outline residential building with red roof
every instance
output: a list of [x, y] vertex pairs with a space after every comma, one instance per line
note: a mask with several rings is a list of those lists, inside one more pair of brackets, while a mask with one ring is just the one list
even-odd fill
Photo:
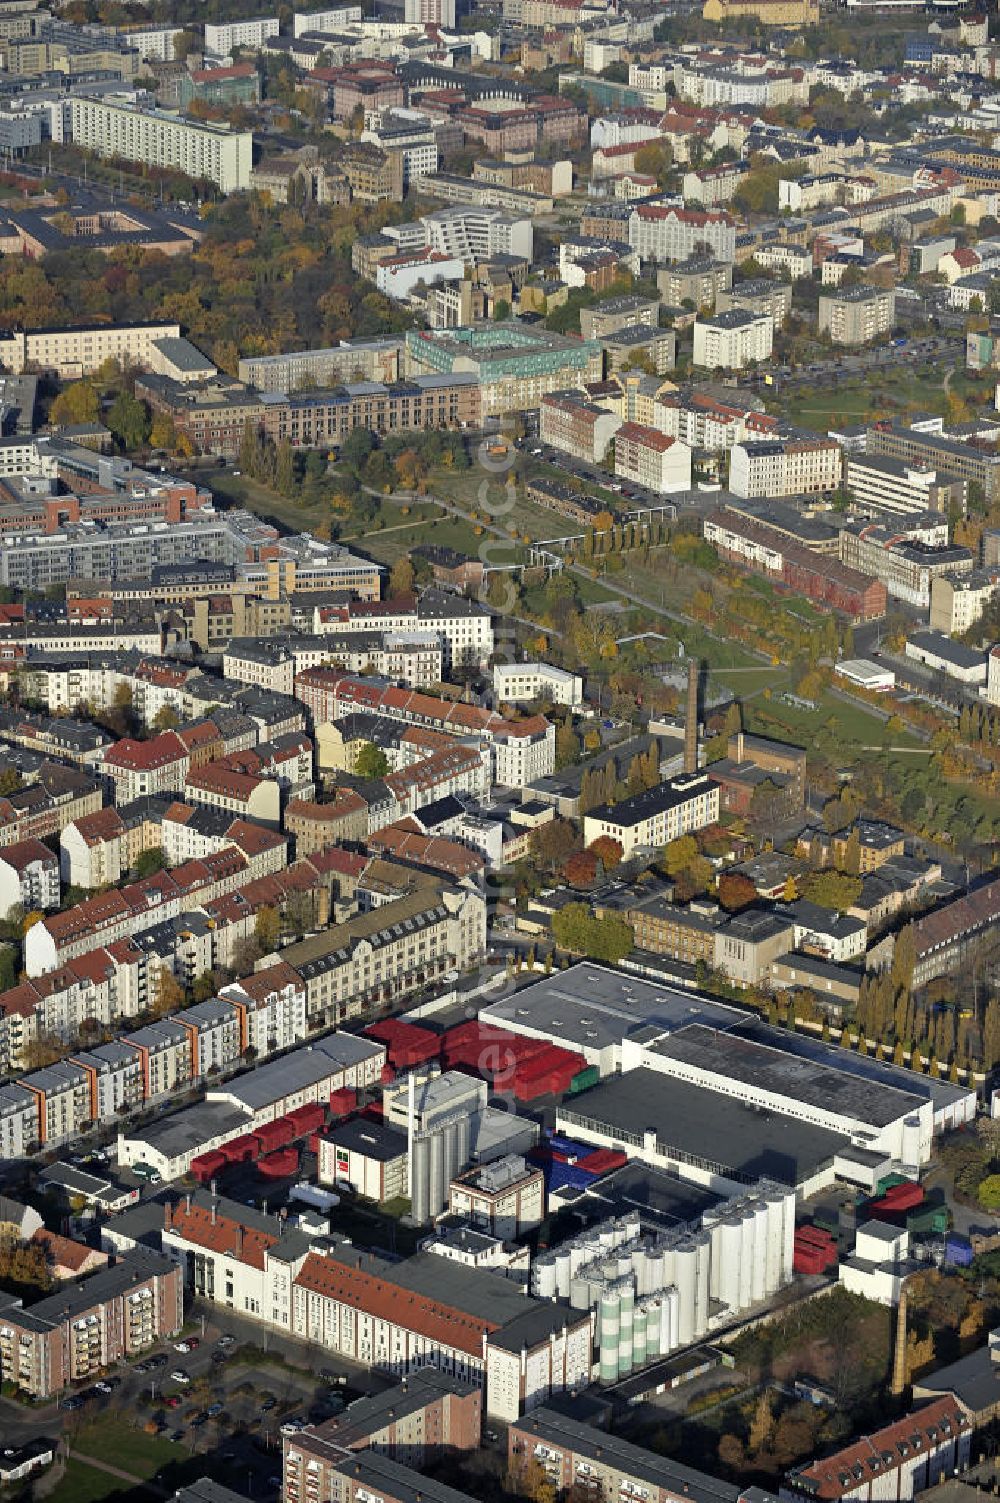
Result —
[[778, 1496], [786, 1503], [797, 1503], [806, 1499], [819, 1503], [868, 1503], [891, 1497], [901, 1503], [966, 1469], [970, 1462], [972, 1427], [954, 1395], [948, 1394], [921, 1406], [880, 1430], [856, 1439], [831, 1455], [787, 1471]]
[[185, 745], [173, 731], [165, 731], [145, 742], [127, 738], [120, 741], [105, 754], [102, 770], [114, 785], [114, 802], [119, 806], [149, 795], [182, 791], [190, 760]]
[[6, 914], [20, 905], [26, 913], [58, 907], [60, 900], [59, 859], [50, 848], [37, 839], [31, 838], [0, 848], [0, 914]]

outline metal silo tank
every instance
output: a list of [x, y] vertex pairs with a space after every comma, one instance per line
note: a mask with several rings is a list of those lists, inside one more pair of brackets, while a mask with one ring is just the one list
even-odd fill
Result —
[[444, 1206], [445, 1183], [445, 1145], [444, 1136], [441, 1130], [435, 1130], [430, 1136], [430, 1165], [429, 1198], [430, 1214], [434, 1217]]
[[793, 1276], [794, 1243], [795, 1233], [795, 1217], [796, 1203], [794, 1190], [786, 1190], [784, 1197], [783, 1233], [782, 1254], [782, 1284], [787, 1283]]
[[919, 1166], [922, 1160], [921, 1139], [921, 1123], [919, 1115], [915, 1114], [905, 1117], [902, 1125], [901, 1142], [902, 1162], [908, 1166]]
[[561, 1246], [555, 1251], [556, 1273], [556, 1289], [560, 1298], [568, 1299], [570, 1294], [571, 1276], [571, 1268], [570, 1249]]
[[547, 1254], [536, 1260], [533, 1270], [533, 1291], [539, 1298], [551, 1298], [555, 1296], [556, 1290], [556, 1279], [555, 1260], [551, 1255]]
[[680, 1295], [675, 1285], [664, 1291], [661, 1303], [661, 1331], [660, 1336], [661, 1354], [666, 1355], [680, 1347]]
[[739, 1283], [739, 1306], [741, 1310], [749, 1307], [752, 1301], [752, 1291], [754, 1248], [754, 1233], [755, 1229], [753, 1209], [745, 1204], [740, 1214], [741, 1241], [740, 1246]]
[[741, 1219], [737, 1216], [729, 1215], [722, 1224], [721, 1231], [719, 1298], [733, 1313], [739, 1309], [739, 1286], [742, 1239]]
[[632, 1369], [644, 1367], [647, 1360], [647, 1312], [644, 1306], [637, 1306], [634, 1311], [633, 1318], [632, 1345]]
[[758, 1303], [766, 1297], [766, 1270], [769, 1220], [769, 1211], [766, 1201], [762, 1197], [755, 1199], [753, 1206], [754, 1228], [754, 1238], [751, 1293], [753, 1302]]
[[765, 1286], [766, 1294], [773, 1294], [782, 1284], [783, 1229], [784, 1217], [784, 1196], [778, 1191], [772, 1189], [767, 1192], [765, 1199], [767, 1210], [767, 1233], [765, 1263]]
[[695, 1322], [697, 1336], [703, 1335], [708, 1327], [710, 1304], [709, 1288], [711, 1256], [711, 1247], [710, 1238], [703, 1233], [694, 1238], [697, 1252], [696, 1273], [696, 1299]]
[[697, 1248], [691, 1240], [680, 1243], [675, 1252], [675, 1279], [679, 1303], [678, 1310], [678, 1339], [680, 1345], [687, 1345], [694, 1339], [695, 1329], [696, 1282], [697, 1270]]
[[598, 1356], [600, 1377], [603, 1382], [614, 1382], [618, 1377], [619, 1317], [619, 1298], [614, 1292], [608, 1292], [602, 1297], [599, 1308], [598, 1331]]
[[430, 1196], [430, 1143], [426, 1137], [420, 1136], [413, 1139], [412, 1150], [414, 1159], [412, 1175], [412, 1213], [415, 1223], [419, 1225], [425, 1224], [430, 1218], [429, 1200]]
[[634, 1295], [630, 1289], [622, 1288], [620, 1295], [620, 1327], [618, 1357], [618, 1376], [624, 1376], [632, 1370], [633, 1361]]

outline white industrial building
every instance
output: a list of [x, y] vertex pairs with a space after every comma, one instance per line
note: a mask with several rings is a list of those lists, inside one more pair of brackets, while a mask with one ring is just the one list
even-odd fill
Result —
[[934, 1128], [932, 1102], [891, 1085], [851, 1079], [831, 1063], [791, 1056], [779, 1046], [701, 1024], [694, 1024], [659, 1038], [622, 1041], [622, 1072], [643, 1068], [731, 1097], [747, 1104], [821, 1127], [850, 1138], [856, 1146], [890, 1156], [895, 1162], [914, 1166], [926, 1163], [930, 1156]]
[[604, 1078], [621, 1070], [623, 1040], [643, 1029], [663, 1034], [696, 1021], [713, 1027], [725, 1028], [750, 1019], [752, 1014], [713, 999], [613, 970], [585, 960], [565, 971], [540, 980], [480, 1010], [480, 1021], [526, 1036], [543, 1039], [583, 1055], [589, 1065], [596, 1065]]

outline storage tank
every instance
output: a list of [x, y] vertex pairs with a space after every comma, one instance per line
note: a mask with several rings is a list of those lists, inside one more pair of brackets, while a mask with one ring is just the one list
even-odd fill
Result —
[[559, 1297], [565, 1299], [569, 1298], [571, 1283], [571, 1257], [570, 1248], [560, 1247], [555, 1251], [556, 1267], [556, 1289]]
[[694, 1238], [697, 1252], [696, 1272], [695, 1334], [699, 1337], [703, 1336], [708, 1328], [710, 1304], [709, 1291], [709, 1283], [711, 1256], [711, 1245], [709, 1237], [702, 1233]]
[[625, 1376], [632, 1370], [633, 1360], [634, 1295], [630, 1289], [622, 1289], [620, 1296], [620, 1324], [618, 1358], [618, 1376]]
[[775, 1293], [783, 1282], [782, 1265], [784, 1238], [783, 1226], [784, 1222], [784, 1197], [779, 1191], [771, 1190], [764, 1196], [768, 1214], [767, 1225], [767, 1237], [765, 1255], [765, 1287], [767, 1295]]
[[545, 1254], [536, 1260], [532, 1272], [532, 1288], [535, 1295], [541, 1298], [554, 1298], [556, 1293], [556, 1273], [555, 1260], [551, 1254]]
[[661, 1312], [660, 1345], [662, 1355], [667, 1355], [678, 1348], [680, 1344], [680, 1296], [676, 1286], [672, 1286], [661, 1296]]
[[595, 1303], [600, 1293], [598, 1285], [584, 1275], [579, 1275], [571, 1278], [569, 1300], [572, 1308], [578, 1310], [589, 1310]]
[[658, 1293], [664, 1288], [664, 1254], [662, 1246], [658, 1244], [649, 1250], [647, 1261], [647, 1271], [648, 1289], [650, 1293]]
[[647, 1363], [647, 1313], [644, 1306], [639, 1305], [634, 1308], [632, 1327], [632, 1368], [642, 1368]]
[[619, 1323], [619, 1299], [616, 1293], [608, 1292], [601, 1299], [599, 1310], [598, 1340], [599, 1344], [599, 1369], [601, 1380], [608, 1383], [616, 1381], [618, 1374]]
[[919, 1166], [922, 1160], [921, 1139], [921, 1124], [919, 1115], [913, 1114], [903, 1119], [901, 1151], [903, 1164], [910, 1166]]
[[762, 1301], [766, 1295], [766, 1266], [769, 1214], [767, 1205], [762, 1197], [755, 1197], [753, 1204], [754, 1230], [754, 1242], [751, 1275], [751, 1296], [754, 1303]]
[[684, 1240], [675, 1250], [675, 1267], [676, 1285], [679, 1302], [678, 1315], [678, 1340], [681, 1345], [687, 1345], [694, 1339], [697, 1266], [698, 1249], [692, 1240]]
[[739, 1307], [740, 1262], [742, 1253], [742, 1227], [741, 1218], [731, 1214], [726, 1218], [721, 1227], [719, 1298], [734, 1313]]
[[425, 1136], [419, 1135], [413, 1138], [411, 1150], [413, 1162], [411, 1172], [411, 1191], [412, 1213], [415, 1224], [420, 1225], [425, 1224], [430, 1218], [430, 1140]]
[[445, 1170], [445, 1146], [444, 1135], [439, 1129], [430, 1134], [430, 1167], [428, 1195], [430, 1215], [434, 1217], [443, 1207], [446, 1187]]
[[795, 1221], [796, 1203], [794, 1190], [785, 1191], [784, 1200], [782, 1261], [782, 1284], [791, 1280], [793, 1273], [795, 1234]]
[[739, 1306], [741, 1310], [749, 1308], [752, 1301], [752, 1289], [754, 1254], [755, 1217], [753, 1207], [747, 1203], [740, 1214], [741, 1230], [741, 1247], [739, 1273]]

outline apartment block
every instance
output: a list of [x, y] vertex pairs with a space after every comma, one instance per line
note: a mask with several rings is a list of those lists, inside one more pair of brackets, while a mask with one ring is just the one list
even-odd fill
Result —
[[895, 321], [895, 294], [893, 290], [866, 286], [857, 286], [820, 294], [818, 308], [818, 332], [828, 333], [833, 344], [851, 346], [867, 344], [891, 331]]
[[583, 389], [575, 388], [547, 393], [541, 400], [539, 433], [542, 441], [588, 463], [601, 463], [609, 445], [621, 426], [621, 419], [615, 412], [591, 400]]
[[264, 16], [225, 23], [206, 22], [204, 29], [205, 52], [215, 57], [227, 57], [236, 47], [249, 52], [260, 50], [268, 39], [277, 36], [279, 32], [279, 20], [277, 16]]
[[744, 308], [732, 308], [711, 316], [699, 317], [694, 324], [693, 361], [695, 365], [715, 369], [743, 369], [752, 363], [768, 359], [772, 352], [774, 323], [770, 314], [756, 314]]
[[633, 210], [628, 221], [628, 242], [644, 261], [663, 263], [688, 261], [693, 255], [707, 254], [719, 262], [733, 263], [736, 253], [736, 221], [723, 211], [706, 211], [643, 203]]
[[691, 452], [685, 443], [654, 428], [627, 421], [619, 427], [614, 437], [615, 475], [639, 484], [656, 495], [691, 489]]
[[902, 516], [935, 511], [948, 515], [954, 507], [963, 516], [967, 508], [967, 481], [940, 473], [933, 466], [914, 464], [886, 455], [876, 455], [863, 453], [845, 453], [845, 486], [861, 506]]
[[253, 134], [210, 123], [198, 124], [160, 110], [138, 108], [121, 103], [85, 98], [74, 98], [70, 101], [72, 140], [100, 157], [115, 157], [182, 172], [193, 179], [208, 179], [226, 194], [249, 188], [252, 163]]
[[0, 1378], [35, 1400], [46, 1401], [57, 1397], [71, 1383], [95, 1377], [118, 1362], [140, 1353], [157, 1341], [177, 1335], [183, 1322], [182, 1270], [172, 1259], [139, 1247], [118, 1262], [77, 1284], [70, 1284], [25, 1310], [18, 1298], [0, 1294]]
[[834, 439], [814, 437], [777, 438], [736, 443], [731, 449], [729, 483], [735, 495], [747, 498], [761, 498], [832, 493], [841, 487], [843, 461], [841, 448]]

